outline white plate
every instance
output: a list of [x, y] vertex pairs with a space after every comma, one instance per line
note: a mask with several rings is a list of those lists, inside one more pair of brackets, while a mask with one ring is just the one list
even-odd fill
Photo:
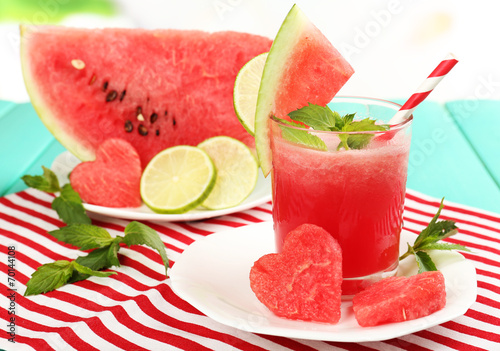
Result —
[[[261, 171], [255, 188], [251, 194], [239, 205], [231, 208], [220, 210], [208, 210], [201, 208], [194, 209], [186, 213], [180, 214], [159, 214], [154, 212], [144, 204], [137, 208], [113, 208], [94, 205], [84, 203], [84, 207], [87, 211], [98, 214], [113, 217], [134, 220], [167, 221], [192, 221], [210, 218], [246, 210], [262, 204], [271, 201], [271, 188], [270, 177], [264, 178]], [[70, 152], [66, 151], [56, 157], [51, 168], [57, 176], [61, 185], [68, 183], [68, 176], [71, 171], [80, 161], [74, 156]]]
[[[474, 266], [459, 253], [442, 251], [432, 255], [434, 261], [445, 277], [447, 300], [445, 308], [423, 318], [373, 327], [360, 327], [356, 321], [352, 309], [352, 303], [348, 301], [342, 302], [341, 319], [336, 325], [288, 320], [276, 316], [260, 303], [251, 290], [249, 282], [249, 272], [254, 262], [263, 255], [275, 251], [272, 222], [264, 222], [213, 234], [194, 242], [186, 249], [175, 263], [169, 273], [174, 292], [206, 315], [219, 322], [245, 331], [293, 338], [348, 342], [380, 341], [405, 335], [437, 325], [463, 315], [476, 300], [477, 280]], [[409, 257], [401, 262], [398, 274], [408, 276], [416, 273], [417, 269], [413, 258]], [[403, 231], [400, 251], [406, 252], [406, 242], [414, 242], [416, 235]]]

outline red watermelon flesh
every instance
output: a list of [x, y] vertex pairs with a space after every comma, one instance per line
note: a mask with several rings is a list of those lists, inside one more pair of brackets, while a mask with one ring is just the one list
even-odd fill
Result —
[[70, 174], [70, 181], [73, 188], [86, 203], [109, 207], [138, 207], [141, 205], [140, 182], [142, 171], [139, 155], [130, 143], [121, 139], [107, 139], [98, 149], [95, 161], [84, 162], [77, 165]]
[[368, 288], [355, 295], [353, 299], [353, 308], [356, 319], [361, 326], [365, 327], [394, 322], [399, 322], [424, 317], [445, 307], [446, 301], [445, 283], [443, 274], [438, 271], [431, 271], [422, 273], [409, 277], [392, 277], [384, 279], [372, 285]]
[[341, 249], [337, 242], [330, 234], [320, 227], [309, 224], [303, 224], [288, 234], [285, 239], [282, 253], [275, 253], [265, 255], [255, 262], [250, 272], [250, 285], [257, 298], [277, 316], [298, 320], [332, 323], [337, 323], [340, 318], [342, 271], [341, 267], [342, 263]]
[[192, 30], [94, 29], [81, 29], [50, 26], [22, 26], [21, 31], [21, 54], [25, 83], [32, 102], [41, 119], [54, 136], [70, 151], [83, 161], [94, 160], [97, 147], [108, 138], [121, 138], [131, 143], [139, 153], [143, 167], [160, 151], [168, 147], [181, 144], [195, 145], [210, 137], [218, 135], [229, 135], [254, 148], [254, 139], [240, 124], [234, 112], [232, 94], [235, 77], [243, 65], [256, 55], [268, 51], [271, 45], [271, 39], [251, 34], [234, 32], [218, 32], [210, 33]]
[[288, 113], [301, 108], [311, 103], [323, 106], [327, 105], [354, 73], [354, 69], [350, 65], [317, 27], [310, 23], [299, 38], [293, 50], [287, 60], [288, 64], [284, 66], [279, 88], [276, 93], [274, 111], [275, 115], [281, 118], [287, 118]]

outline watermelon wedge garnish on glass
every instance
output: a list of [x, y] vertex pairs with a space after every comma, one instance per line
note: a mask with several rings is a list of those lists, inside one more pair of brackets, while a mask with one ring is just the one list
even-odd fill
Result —
[[97, 148], [107, 139], [118, 138], [128, 141], [139, 153], [143, 169], [151, 158], [164, 149], [179, 144], [196, 145], [208, 138], [219, 135], [226, 135], [242, 141], [253, 149], [255, 140], [239, 123], [233, 108], [232, 96], [235, 77], [244, 64], [255, 56], [268, 51], [271, 45], [271, 39], [251, 34], [234, 32], [206, 32], [190, 30], [96, 29], [82, 29], [51, 26], [21, 26], [21, 58], [25, 84], [33, 105], [44, 124], [61, 144], [83, 161], [94, 160]]
[[267, 176], [272, 169], [272, 157], [270, 149], [269, 126], [269, 118], [274, 115], [279, 118], [287, 118], [288, 113], [303, 107], [309, 103], [324, 106], [329, 103], [355, 71], [321, 32], [304, 14], [295, 4], [283, 22], [274, 40], [266, 60], [260, 84], [255, 115], [255, 139], [257, 152], [263, 173]]

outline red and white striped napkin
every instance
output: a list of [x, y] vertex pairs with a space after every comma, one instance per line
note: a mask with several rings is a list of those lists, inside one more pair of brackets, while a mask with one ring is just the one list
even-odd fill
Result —
[[[464, 315], [453, 320], [425, 330], [391, 340], [358, 344], [315, 341], [254, 334], [223, 325], [208, 318], [173, 293], [158, 254], [149, 248], [141, 246], [120, 249], [122, 266], [115, 270], [119, 273], [108, 278], [93, 278], [63, 287], [43, 295], [23, 297], [26, 282], [37, 267], [50, 261], [75, 259], [79, 252], [68, 245], [60, 243], [46, 232], [64, 225], [50, 206], [53, 197], [40, 191], [31, 189], [0, 198], [0, 301], [1, 318], [0, 349], [13, 350], [251, 350], [500, 350], [500, 215], [448, 202], [440, 218], [455, 220], [461, 232], [448, 241], [463, 244], [473, 250], [462, 254], [476, 266], [478, 285], [478, 299]], [[271, 203], [250, 210], [197, 222], [171, 223], [145, 222], [158, 231], [167, 248], [167, 253], [173, 264], [188, 245], [197, 239], [218, 231], [271, 220]], [[418, 233], [429, 222], [439, 206], [439, 200], [408, 190], [404, 217], [406, 230]], [[105, 228], [112, 234], [122, 234], [128, 221], [100, 217], [93, 222]], [[11, 301], [8, 288], [15, 288], [15, 344], [9, 341], [8, 326], [11, 317], [8, 313]], [[15, 247], [15, 287], [8, 287], [9, 268], [8, 254], [9, 246]]]

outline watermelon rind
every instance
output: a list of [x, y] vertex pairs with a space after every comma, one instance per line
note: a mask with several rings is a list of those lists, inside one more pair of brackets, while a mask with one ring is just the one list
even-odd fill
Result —
[[285, 68], [284, 62], [286, 62], [300, 38], [300, 33], [310, 24], [309, 20], [296, 4], [294, 5], [285, 18], [278, 32], [270, 49], [264, 68], [258, 95], [255, 119], [255, 135], [256, 149], [259, 161], [263, 173], [266, 178], [272, 168], [272, 156], [270, 147], [269, 120], [273, 110], [274, 98], [280, 86], [280, 81]]
[[31, 78], [33, 75], [31, 71], [31, 65], [29, 64], [30, 56], [26, 53], [28, 44], [33, 31], [37, 30], [37, 26], [20, 25], [20, 55], [24, 81], [26, 89], [30, 98], [31, 104], [46, 127], [52, 135], [74, 155], [81, 160], [90, 161], [95, 160], [95, 152], [93, 148], [86, 147], [81, 144], [74, 144], [73, 137], [62, 129], [51, 109], [44, 101], [43, 96], [34, 82]]

